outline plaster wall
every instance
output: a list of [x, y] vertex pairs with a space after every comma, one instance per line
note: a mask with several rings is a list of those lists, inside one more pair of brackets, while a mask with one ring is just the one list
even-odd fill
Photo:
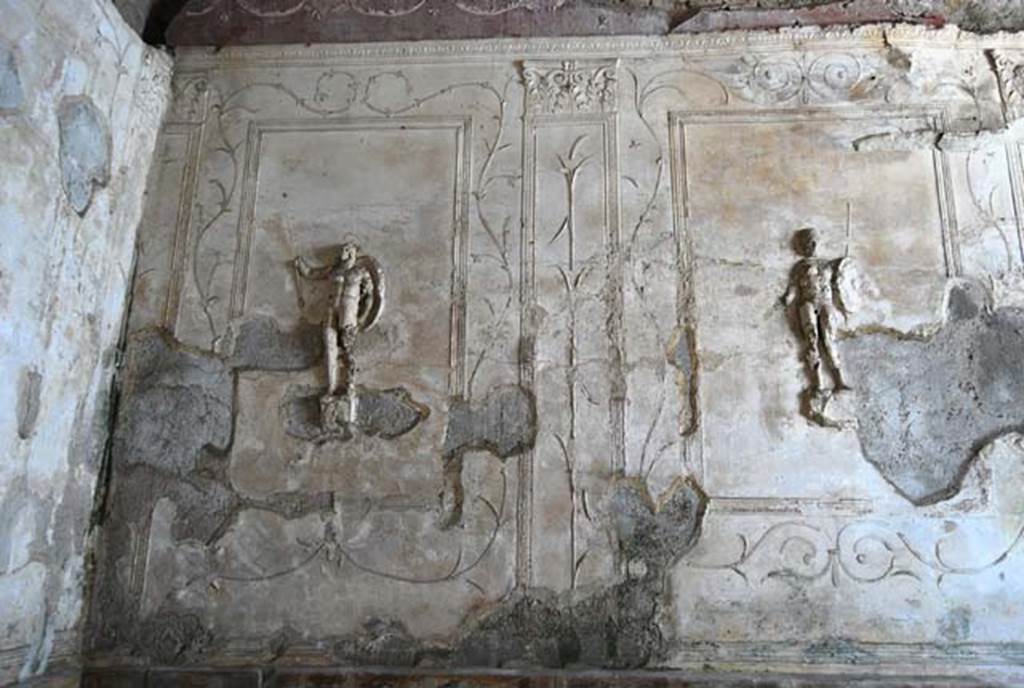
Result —
[[[1020, 676], [1024, 531], [1021, 436], [1024, 351], [1020, 38], [897, 27], [692, 37], [496, 41], [181, 51], [141, 238], [122, 402], [113, 444], [113, 480], [101, 537], [89, 652], [96, 663], [385, 665], [390, 667], [653, 668]], [[319, 336], [327, 294], [293, 268], [297, 255], [322, 264], [343, 241], [354, 241], [382, 266], [388, 293], [380, 322], [354, 339], [362, 417], [350, 435], [325, 432], [317, 401], [326, 383]], [[798, 310], [783, 301], [798, 262], [793, 234], [810, 225], [820, 232], [819, 256], [838, 270], [829, 299], [844, 298], [833, 341], [851, 390], [814, 394]]]
[[45, 672], [49, 667], [78, 662], [88, 526], [108, 428], [110, 386], [132, 273], [136, 231], [141, 216], [146, 179], [169, 92], [170, 59], [143, 45], [106, 0], [69, 3], [57, 0], [5, 0], [0, 5], [0, 252], [0, 476], [0, 684]]

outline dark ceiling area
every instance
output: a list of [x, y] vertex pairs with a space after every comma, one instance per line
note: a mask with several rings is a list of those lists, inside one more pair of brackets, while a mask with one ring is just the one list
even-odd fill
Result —
[[534, 36], [645, 35], [802, 26], [856, 25], [903, 21], [939, 26], [949, 23], [977, 32], [1012, 31], [1024, 29], [1024, 0], [113, 0], [127, 20], [150, 43], [175, 46], [198, 45], [219, 46], [251, 44], [353, 42]]

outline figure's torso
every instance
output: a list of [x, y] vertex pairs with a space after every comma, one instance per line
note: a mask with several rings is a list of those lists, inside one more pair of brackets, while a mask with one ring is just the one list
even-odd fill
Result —
[[345, 268], [339, 267], [332, 270], [329, 277], [334, 286], [332, 305], [336, 312], [341, 327], [356, 327], [358, 323], [361, 298], [363, 293], [364, 284], [370, 277], [366, 270], [361, 267]]
[[799, 303], [812, 305], [818, 307], [831, 305], [833, 301], [833, 280], [832, 267], [828, 261], [811, 258], [804, 258], [798, 263], [794, 274], [798, 294], [797, 298]]

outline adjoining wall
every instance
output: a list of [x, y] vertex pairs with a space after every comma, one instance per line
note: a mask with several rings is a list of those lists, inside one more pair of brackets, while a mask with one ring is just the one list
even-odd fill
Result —
[[[102, 529], [89, 649], [94, 663], [173, 665], [309, 665], [543, 669], [736, 668], [757, 671], [1020, 675], [1024, 540], [1020, 396], [1024, 396], [1024, 178], [1020, 129], [1024, 60], [1018, 39], [901, 27], [692, 37], [499, 41], [183, 51], [142, 235], [121, 403], [112, 449], [113, 480]], [[322, 330], [332, 290], [309, 265], [331, 265], [345, 241], [359, 244], [363, 258], [334, 267], [370, 328], [340, 340], [358, 370], [354, 385], [328, 396]], [[820, 231], [812, 253], [807, 226]]]
[[[939, 26], [949, 23], [978, 32], [1013, 31], [1024, 29], [1024, 4], [1019, 0], [440, 0], [272, 0], [266, 3], [249, 0], [166, 0], [157, 19], [168, 21], [167, 40], [170, 45], [226, 45], [383, 41], [514, 37], [639, 35], [709, 32], [737, 29], [766, 29], [806, 26], [861, 25], [907, 21]], [[127, 12], [137, 12], [143, 0], [123, 0]]]
[[110, 387], [133, 268], [134, 249], [157, 132], [169, 98], [170, 59], [143, 44], [106, 0], [0, 0], [0, 313], [0, 558], [0, 684], [41, 673], [57, 664], [78, 661], [87, 533], [108, 426]]

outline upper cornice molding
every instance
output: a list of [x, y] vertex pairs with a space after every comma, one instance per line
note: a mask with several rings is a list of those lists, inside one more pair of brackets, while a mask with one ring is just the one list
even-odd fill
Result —
[[998, 49], [1024, 51], [1024, 33], [979, 35], [948, 26], [939, 30], [909, 23], [838, 29], [802, 28], [773, 31], [733, 32], [688, 35], [617, 37], [515, 38], [344, 44], [239, 46], [219, 49], [206, 47], [178, 47], [178, 71], [212, 68], [229, 69], [253, 68], [281, 62], [296, 66], [329, 62], [377, 62], [394, 60], [431, 62], [466, 61], [493, 62], [496, 58], [519, 59], [557, 58], [566, 55], [596, 58], [627, 58], [676, 53], [688, 57], [711, 56], [718, 53], [735, 53], [749, 50], [768, 51], [858, 49], [891, 47], [972, 50]]

